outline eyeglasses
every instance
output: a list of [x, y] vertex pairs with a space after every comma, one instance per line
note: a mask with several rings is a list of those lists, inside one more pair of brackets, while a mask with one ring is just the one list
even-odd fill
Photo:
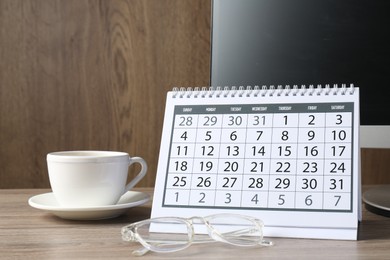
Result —
[[[150, 251], [162, 253], [174, 252], [182, 250], [188, 247], [193, 243], [217, 242], [217, 241], [237, 246], [270, 246], [274, 244], [270, 241], [263, 240], [263, 223], [261, 220], [248, 216], [232, 214], [216, 214], [211, 216], [186, 218], [174, 217], [164, 217], [145, 220], [128, 225], [123, 227], [121, 232], [123, 241], [138, 242], [142, 244], [143, 248], [134, 251], [133, 254], [137, 256], [141, 256]], [[195, 234], [194, 229], [203, 228], [202, 233], [208, 233], [207, 237]], [[198, 224], [205, 224], [200, 226]]]

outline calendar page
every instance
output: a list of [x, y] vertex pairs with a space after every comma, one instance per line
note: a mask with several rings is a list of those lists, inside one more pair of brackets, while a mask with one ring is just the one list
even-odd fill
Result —
[[254, 216], [264, 221], [265, 225], [264, 234], [269, 236], [341, 239], [357, 239], [357, 228], [360, 211], [360, 196], [359, 151], [358, 135], [359, 129], [359, 89], [354, 87], [327, 88], [259, 88], [220, 90], [190, 90], [184, 89], [168, 92], [152, 212], [152, 217], [169, 216], [189, 217], [194, 216], [204, 216], [216, 213], [233, 213]]

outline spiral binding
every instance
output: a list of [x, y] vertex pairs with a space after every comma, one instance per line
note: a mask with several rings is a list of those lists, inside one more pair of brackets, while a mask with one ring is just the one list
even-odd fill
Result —
[[332, 86], [327, 83], [324, 87], [320, 84], [317, 85], [309, 85], [307, 88], [306, 85], [294, 85], [291, 87], [288, 85], [283, 86], [279, 84], [276, 88], [273, 84], [268, 87], [264, 85], [260, 87], [257, 85], [253, 87], [248, 85], [247, 87], [241, 86], [237, 87], [235, 86], [227, 87], [229, 86], [221, 87], [220, 86], [214, 87], [194, 87], [196, 88], [188, 87], [189, 88], [181, 87], [174, 87], [172, 91], [173, 93], [173, 98], [188, 98], [192, 97], [197, 98], [216, 97], [216, 98], [239, 97], [244, 97], [287, 96], [302, 96], [331, 95], [353, 95], [355, 90], [354, 84], [350, 84], [347, 88], [347, 84], [341, 84], [340, 88], [337, 83]]

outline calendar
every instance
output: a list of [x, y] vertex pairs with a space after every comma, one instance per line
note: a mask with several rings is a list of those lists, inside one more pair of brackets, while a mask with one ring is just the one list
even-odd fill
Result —
[[220, 213], [232, 213], [249, 215], [262, 219], [265, 224], [265, 236], [341, 239], [357, 239], [358, 220], [361, 214], [360, 203], [359, 130], [359, 88], [352, 86], [327, 86], [260, 87], [175, 89], [168, 93], [165, 114], [152, 212], [152, 217], [169, 216], [187, 217]]

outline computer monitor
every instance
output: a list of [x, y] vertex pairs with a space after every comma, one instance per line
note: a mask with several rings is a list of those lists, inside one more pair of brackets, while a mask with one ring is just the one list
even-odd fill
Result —
[[[319, 1], [307, 0], [212, 0], [211, 86], [222, 86], [289, 85], [332, 84], [337, 83], [353, 84], [360, 88], [360, 146], [364, 148], [390, 148], [390, 98], [388, 94], [389, 89], [390, 59], [390, 0], [323, 0]], [[368, 209], [383, 215], [390, 216], [390, 185], [366, 191], [362, 196]]]
[[353, 84], [360, 89], [360, 117], [361, 123], [360, 146], [370, 148], [390, 148], [390, 98], [387, 94], [389, 89], [390, 59], [390, 1], [384, 0], [323, 0], [319, 1], [305, 0], [212, 0], [212, 29], [211, 86], [279, 85], [340, 84]]

